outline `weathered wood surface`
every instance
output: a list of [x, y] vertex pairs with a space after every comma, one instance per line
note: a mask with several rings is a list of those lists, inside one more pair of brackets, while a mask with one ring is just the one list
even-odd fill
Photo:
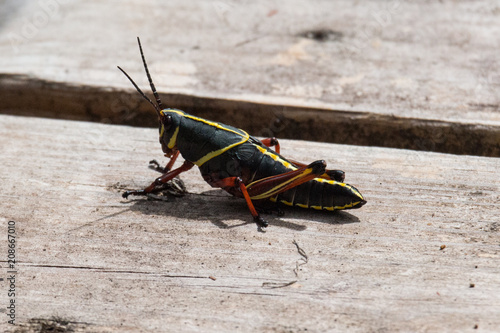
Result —
[[[192, 0], [180, 2], [130, 1], [117, 3], [97, 1], [53, 1], [53, 9], [42, 6], [37, 2], [3, 0], [3, 7], [12, 6], [3, 16], [0, 38], [0, 73], [30, 74], [49, 81], [129, 88], [129, 84], [116, 69], [117, 63], [145, 82], [135, 43], [135, 36], [142, 36], [160, 90], [185, 92], [204, 96], [248, 98], [252, 101], [290, 99], [292, 105], [329, 105], [333, 108], [428, 118], [500, 124], [498, 90], [500, 82], [500, 69], [498, 61], [500, 18], [500, 5], [491, 1], [349, 1], [294, 1], [280, 2], [258, 1], [245, 5], [237, 1], [211, 1]], [[316, 39], [304, 38], [303, 33], [324, 30]]]
[[[352, 144], [394, 146], [416, 149], [496, 156], [500, 155], [499, 112], [500, 65], [498, 59], [500, 20], [500, 5], [492, 1], [309, 1], [297, 0], [282, 2], [255, 1], [250, 5], [237, 1], [212, 1], [190, 0], [179, 2], [137, 1], [115, 2], [91, 1], [30, 1], [4, 0], [0, 3], [0, 107], [5, 112], [35, 115], [140, 124], [149, 119], [145, 104], [138, 105], [138, 97], [92, 94], [87, 91], [89, 86], [100, 90], [133, 89], [115, 66], [121, 64], [143, 87], [147, 87], [135, 40], [135, 36], [141, 36], [157, 86], [161, 92], [172, 94], [165, 97], [167, 104], [184, 109], [197, 108], [196, 113], [209, 112], [212, 120], [220, 114], [243, 127], [247, 114], [259, 129], [275, 113], [281, 113], [300, 125], [310, 123], [315, 129], [301, 127], [278, 135], [294, 138], [303, 133], [316, 133], [301, 138]], [[208, 102], [201, 97], [263, 103], [264, 107]], [[330, 135], [314, 122], [319, 119], [342, 130]], [[301, 107], [299, 115], [282, 106]], [[311, 106], [327, 112], [319, 114]], [[248, 115], [249, 108], [256, 112]]]
[[[2, 276], [5, 276], [6, 224], [8, 220], [16, 221], [18, 247], [17, 322], [33, 328], [43, 320], [56, 316], [78, 331], [108, 332], [255, 331], [265, 332], [382, 331], [442, 332], [449, 331], [496, 331], [500, 325], [500, 234], [500, 202], [499, 159], [282, 140], [282, 153], [303, 162], [323, 158], [331, 165], [347, 171], [347, 181], [360, 189], [369, 201], [361, 210], [332, 214], [290, 208], [284, 217], [269, 216], [270, 226], [264, 234], [258, 232], [243, 201], [210, 188], [194, 169], [183, 176], [190, 194], [171, 202], [121, 199], [123, 188], [141, 188], [158, 175], [146, 167], [150, 158], [162, 159], [157, 130], [36, 118], [0, 116], [1, 188], [0, 199]], [[308, 263], [304, 264], [293, 240], [307, 253]], [[6, 285], [0, 284], [2, 308], [6, 303]], [[2, 313], [0, 329], [10, 329]], [[297, 283], [281, 288], [270, 287], [293, 281]]]

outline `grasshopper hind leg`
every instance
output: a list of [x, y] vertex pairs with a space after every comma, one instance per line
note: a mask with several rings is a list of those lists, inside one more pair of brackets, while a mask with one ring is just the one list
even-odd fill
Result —
[[325, 174], [331, 177], [329, 178], [338, 182], [344, 182], [345, 178], [345, 172], [341, 170], [326, 170]]
[[[341, 170], [325, 170], [325, 173], [319, 178], [334, 180], [338, 182], [344, 182], [345, 178], [345, 172]], [[266, 138], [261, 140], [262, 144], [263, 144], [267, 147], [272, 148], [270, 147], [275, 147], [276, 153], [280, 154], [280, 145], [279, 140], [275, 137]], [[297, 167], [305, 167], [308, 165], [294, 160], [289, 159], [289, 161]]]

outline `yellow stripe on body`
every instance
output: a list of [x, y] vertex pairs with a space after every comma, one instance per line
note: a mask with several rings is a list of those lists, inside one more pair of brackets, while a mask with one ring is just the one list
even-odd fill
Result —
[[[186, 118], [205, 123], [206, 124], [228, 132], [231, 132], [238, 135], [242, 137], [240, 141], [215, 151], [210, 152], [198, 160], [192, 163], [198, 166], [202, 166], [206, 162], [213, 158], [222, 154], [226, 151], [230, 149], [247, 141], [250, 137], [248, 133], [242, 130], [240, 130], [242, 133], [228, 128], [218, 123], [214, 122], [201, 118], [186, 114], [179, 110], [167, 109], [160, 112], [163, 117], [166, 112], [176, 113]], [[170, 149], [174, 147], [176, 142], [179, 127], [177, 127], [175, 132], [169, 142], [168, 146]], [[162, 126], [162, 133], [164, 130]]]
[[246, 137], [242, 137], [244, 138], [240, 141], [228, 146], [218, 150], [210, 152], [196, 162], [193, 162], [195, 165], [200, 166], [211, 159], [238, 145], [239, 145], [247, 141], [249, 137], [248, 133]]
[[363, 196], [356, 190], [351, 186], [345, 183], [338, 182], [334, 180], [325, 179], [321, 178], [315, 178], [312, 180], [320, 182], [325, 182], [334, 185], [339, 185], [343, 187], [347, 187], [349, 189], [357, 196], [362, 200], [364, 200]]
[[[347, 204], [343, 206], [333, 206], [329, 207], [315, 206], [308, 207], [307, 205], [300, 204], [296, 204], [296, 206], [303, 208], [310, 208], [318, 210], [325, 210], [330, 211], [348, 209], [346, 208], [351, 208], [361, 203], [359, 202], [355, 202], [353, 203]], [[288, 202], [280, 201], [281, 202], [285, 204], [289, 204]]]
[[[177, 137], [179, 130], [180, 126], [177, 126], [177, 127], [174, 133], [169, 141], [168, 145], [166, 146], [170, 149], [172, 149], [176, 144]], [[162, 128], [163, 130], [163, 125]]]
[[242, 130], [239, 130], [245, 134], [243, 134], [238, 132], [231, 129], [227, 128], [222, 125], [218, 123], [214, 122], [201, 118], [190, 115], [187, 114], [179, 110], [168, 109], [166, 110], [161, 111], [161, 114], [164, 115], [164, 112], [169, 112], [176, 113], [186, 118], [201, 122], [202, 122], [211, 126], [230, 132], [234, 133], [243, 137], [249, 138], [249, 134]]
[[256, 145], [255, 146], [259, 151], [265, 155], [269, 156], [274, 160], [280, 163], [287, 168], [293, 170], [297, 170], [297, 168], [289, 162], [281, 158], [276, 154], [274, 154], [268, 150], [260, 146]]
[[348, 208], [350, 208], [354, 205], [351, 204], [347, 204], [349, 205], [341, 206], [335, 206], [327, 207], [323, 207], [323, 209], [328, 211], [341, 210]]

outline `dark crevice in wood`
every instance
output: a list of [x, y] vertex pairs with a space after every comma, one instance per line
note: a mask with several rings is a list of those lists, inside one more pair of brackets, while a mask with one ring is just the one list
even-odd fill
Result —
[[[277, 105], [176, 94], [161, 94], [163, 100], [166, 105], [177, 108], [201, 117], [235, 126], [244, 129], [253, 135], [357, 145], [397, 148], [457, 154], [500, 157], [500, 126], [471, 124], [413, 118], [405, 118], [371, 113]], [[7, 114], [88, 121], [146, 127], [157, 127], [155, 111], [133, 90], [105, 89], [98, 87], [68, 85], [63, 83], [49, 82], [18, 75], [2, 74], [0, 78], [0, 112]]]

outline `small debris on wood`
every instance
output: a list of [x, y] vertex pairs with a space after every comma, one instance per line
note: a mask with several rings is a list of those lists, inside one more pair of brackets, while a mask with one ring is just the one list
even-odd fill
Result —
[[[296, 266], [293, 271], [296, 277], [299, 278], [298, 273], [300, 266], [304, 265], [308, 263], [308, 257], [306, 253], [298, 244], [294, 239], [293, 243], [297, 248], [298, 253], [302, 256], [301, 257], [296, 263]], [[299, 280], [295, 280], [293, 281], [284, 283], [264, 282], [262, 285], [263, 288], [273, 289], [278, 288], [283, 288], [294, 284]], [[271, 245], [271, 243], [268, 244]]]
[[306, 31], [298, 35], [301, 37], [312, 39], [319, 42], [334, 41], [340, 41], [343, 37], [343, 33], [338, 31], [334, 31], [329, 29], [318, 29], [316, 30]]
[[277, 9], [273, 9], [269, 11], [267, 15], [267, 17], [271, 17], [277, 14], [278, 12], [278, 10]]
[[446, 245], [441, 245], [440, 248], [440, 250], [444, 250], [446, 247]]
[[209, 276], [210, 279], [214, 281], [217, 279], [213, 276]]
[[469, 195], [478, 196], [484, 195], [483, 194], [483, 192], [481, 191], [473, 191], [475, 192], [470, 192]]

